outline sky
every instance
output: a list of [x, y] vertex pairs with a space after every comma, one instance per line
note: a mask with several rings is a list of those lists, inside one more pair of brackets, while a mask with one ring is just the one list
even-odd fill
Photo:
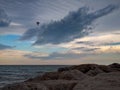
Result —
[[[120, 0], [0, 0], [0, 65], [72, 65], [77, 64], [94, 63], [101, 64], [120, 63]], [[38, 26], [36, 22], [41, 22]]]

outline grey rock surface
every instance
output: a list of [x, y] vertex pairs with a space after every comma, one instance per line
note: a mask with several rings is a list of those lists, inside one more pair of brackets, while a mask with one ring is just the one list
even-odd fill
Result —
[[107, 66], [107, 65], [88, 64], [77, 65], [75, 66], [67, 67], [58, 69], [58, 71], [54, 72], [48, 72], [42, 75], [43, 76], [38, 76], [34, 78], [32, 78], [26, 81], [21, 83], [17, 83], [9, 85], [6, 86], [1, 89], [0, 90], [120, 90], [120, 64], [116, 63], [112, 64]]

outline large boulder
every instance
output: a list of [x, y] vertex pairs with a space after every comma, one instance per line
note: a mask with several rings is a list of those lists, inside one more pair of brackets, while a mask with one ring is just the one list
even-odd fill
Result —
[[73, 90], [74, 86], [76, 85], [78, 81], [72, 80], [50, 80], [42, 82], [45, 84], [43, 85], [46, 85], [49, 89], [50, 90]]
[[60, 73], [58, 72], [49, 72], [45, 73], [43, 76], [42, 74], [41, 80], [57, 80], [59, 76]]
[[95, 76], [101, 73], [104, 73], [104, 71], [100, 70], [102, 69], [96, 68], [93, 70], [89, 70], [86, 74], [90, 76]]
[[88, 78], [88, 76], [78, 70], [68, 70], [70, 71], [65, 71], [61, 72], [60, 76], [59, 74], [59, 79], [70, 80], [82, 80]]
[[10, 85], [8, 85], [1, 89], [0, 90], [120, 90], [120, 64], [117, 64], [116, 63], [112, 64], [107, 66], [108, 65], [87, 64], [85, 64], [73, 66], [69, 67], [61, 68], [56, 72], [48, 72], [42, 75], [38, 76], [34, 78], [32, 78], [24, 82]]
[[8, 85], [1, 89], [4, 90], [49, 90], [46, 86], [40, 83], [18, 83], [20, 84], [16, 84]]
[[63, 80], [45, 80], [47, 81], [43, 81], [39, 83], [31, 83], [29, 82], [25, 83], [27, 82], [17, 84], [9, 85], [3, 88], [2, 90], [73, 90], [73, 88], [77, 83], [77, 81], [73, 81]]
[[24, 82], [38, 82], [46, 80], [57, 80], [61, 79], [68, 80], [81, 80], [87, 78], [88, 76], [78, 70], [68, 70], [70, 71], [56, 72], [48, 72], [42, 75], [43, 76], [38, 76], [34, 78], [31, 78]]
[[90, 74], [94, 73], [93, 76], [94, 76], [98, 74], [103, 72], [106, 73], [113, 72], [114, 70], [113, 71], [112, 67], [104, 65], [90, 64], [81, 64], [83, 65], [70, 66], [72, 67], [59, 68], [58, 71], [59, 72], [67, 71], [72, 70], [78, 70], [82, 72], [91, 76], [93, 75]]
[[58, 72], [46, 72], [45, 74], [38, 76], [34, 78], [31, 78], [24, 82], [39, 82], [45, 80], [57, 80], [59, 78], [59, 74], [61, 73]]
[[110, 64], [109, 67], [113, 69], [113, 71], [120, 71], [120, 64], [118, 63], [112, 63], [114, 64]]
[[83, 81], [79, 82], [73, 89], [74, 90], [120, 90], [120, 72], [113, 72], [109, 73], [102, 73], [94, 77], [92, 77]]

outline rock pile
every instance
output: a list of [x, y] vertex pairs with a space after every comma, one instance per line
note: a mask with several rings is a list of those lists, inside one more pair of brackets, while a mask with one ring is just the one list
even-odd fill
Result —
[[58, 71], [54, 72], [48, 72], [42, 75], [43, 76], [38, 76], [34, 78], [32, 78], [22, 83], [18, 83], [10, 85], [8, 85], [1, 89], [2, 90], [120, 90], [120, 64], [116, 63], [106, 66], [107, 65], [88, 64], [85, 64], [68, 67], [60, 68], [59, 67]]

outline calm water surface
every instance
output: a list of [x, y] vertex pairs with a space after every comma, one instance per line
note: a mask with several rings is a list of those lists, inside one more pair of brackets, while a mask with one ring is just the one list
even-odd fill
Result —
[[64, 66], [62, 65], [1, 65], [0, 68], [0, 87], [2, 87], [8, 84], [11, 84], [17, 82], [21, 82], [33, 77], [38, 76], [36, 75], [41, 75], [46, 72], [55, 71], [59, 68], [61, 67], [65, 67], [65, 64]]

